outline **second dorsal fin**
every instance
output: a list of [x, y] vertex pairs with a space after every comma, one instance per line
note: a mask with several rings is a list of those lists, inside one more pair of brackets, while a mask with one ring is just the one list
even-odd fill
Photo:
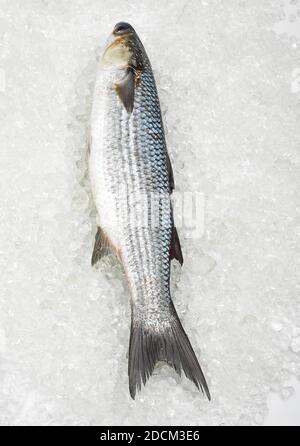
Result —
[[183, 264], [183, 257], [180, 243], [176, 227], [174, 225], [173, 227], [171, 240], [170, 247], [170, 260], [174, 259], [178, 260], [181, 265]]

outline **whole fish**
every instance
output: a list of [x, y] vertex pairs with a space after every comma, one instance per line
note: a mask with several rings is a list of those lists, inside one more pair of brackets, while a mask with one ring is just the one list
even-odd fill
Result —
[[179, 239], [174, 223], [170, 196], [174, 187], [173, 173], [166, 145], [158, 95], [150, 62], [138, 35], [130, 24], [121, 21], [115, 27], [108, 41], [100, 61], [96, 79], [91, 117], [89, 147], [89, 170], [96, 210], [98, 227], [92, 259], [92, 266], [104, 255], [112, 250], [123, 264], [131, 292], [131, 326], [128, 369], [130, 395], [135, 398], [136, 393], [151, 375], [158, 361], [165, 361], [180, 375], [182, 370], [189, 379], [210, 398], [208, 387], [196, 356], [176, 312], [170, 294], [170, 260], [176, 258], [182, 265], [183, 261]]

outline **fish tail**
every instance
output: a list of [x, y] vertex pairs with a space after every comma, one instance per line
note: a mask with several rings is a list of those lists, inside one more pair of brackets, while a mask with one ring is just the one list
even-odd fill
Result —
[[209, 390], [203, 373], [187, 335], [184, 330], [172, 303], [171, 302], [170, 312], [170, 316], [166, 322], [158, 322], [155, 324], [146, 317], [142, 318], [136, 316], [132, 308], [131, 328], [129, 350], [128, 374], [129, 378], [129, 389], [131, 397], [134, 399], [137, 391], [141, 391], [141, 384], [145, 384], [148, 379], [152, 374], [156, 364], [159, 361], [164, 361], [174, 368], [180, 376], [182, 369], [187, 377], [191, 380], [202, 393], [205, 393], [208, 399], [211, 399]]

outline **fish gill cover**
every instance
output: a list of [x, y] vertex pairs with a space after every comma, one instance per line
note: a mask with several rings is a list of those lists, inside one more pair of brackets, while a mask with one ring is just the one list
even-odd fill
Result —
[[[299, 151], [300, 49], [296, 38], [274, 32], [274, 26], [284, 20], [284, 6], [280, 0], [140, 1], [77, 0], [72, 2], [0, 0], [0, 22], [1, 196], [0, 255], [1, 275], [0, 300], [0, 424], [121, 424], [238, 425], [263, 423], [267, 408], [267, 397], [271, 389], [287, 397], [291, 390], [284, 385], [291, 375], [300, 376], [299, 247]], [[95, 215], [87, 172], [86, 138], [98, 54], [114, 24], [121, 20], [132, 23], [144, 43], [154, 68], [165, 122], [167, 142], [173, 165], [177, 193], [200, 192], [204, 198], [204, 231], [200, 238], [192, 237], [185, 224], [179, 230], [185, 263], [181, 272], [175, 269], [173, 289], [174, 301], [205, 371], [212, 395], [212, 403], [207, 402], [188, 380], [179, 378], [167, 365], [161, 368], [133, 402], [129, 397], [127, 383], [127, 358], [129, 331], [129, 292], [121, 269], [115, 262], [92, 270], [90, 260], [95, 228]], [[299, 0], [288, 4], [299, 12]], [[180, 219], [178, 207], [174, 218]]]

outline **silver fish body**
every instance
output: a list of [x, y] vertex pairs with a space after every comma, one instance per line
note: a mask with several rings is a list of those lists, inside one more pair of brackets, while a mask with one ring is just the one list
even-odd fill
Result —
[[[182, 368], [191, 380], [210, 397], [206, 382], [194, 352], [179, 320], [170, 296], [170, 258], [175, 257], [182, 261], [179, 241], [174, 224], [170, 196], [173, 186], [172, 172], [167, 151], [157, 90], [149, 59], [136, 33], [130, 25], [122, 23], [115, 26], [116, 38], [111, 46], [118, 59], [108, 66], [100, 62], [95, 87], [91, 120], [89, 168], [93, 194], [98, 214], [98, 232], [96, 238], [93, 263], [110, 248], [115, 252], [123, 264], [130, 288], [132, 317], [128, 368], [130, 393], [134, 399], [136, 392], [152, 373], [159, 359], [168, 362], [180, 374]], [[118, 95], [118, 83], [121, 91]]]

